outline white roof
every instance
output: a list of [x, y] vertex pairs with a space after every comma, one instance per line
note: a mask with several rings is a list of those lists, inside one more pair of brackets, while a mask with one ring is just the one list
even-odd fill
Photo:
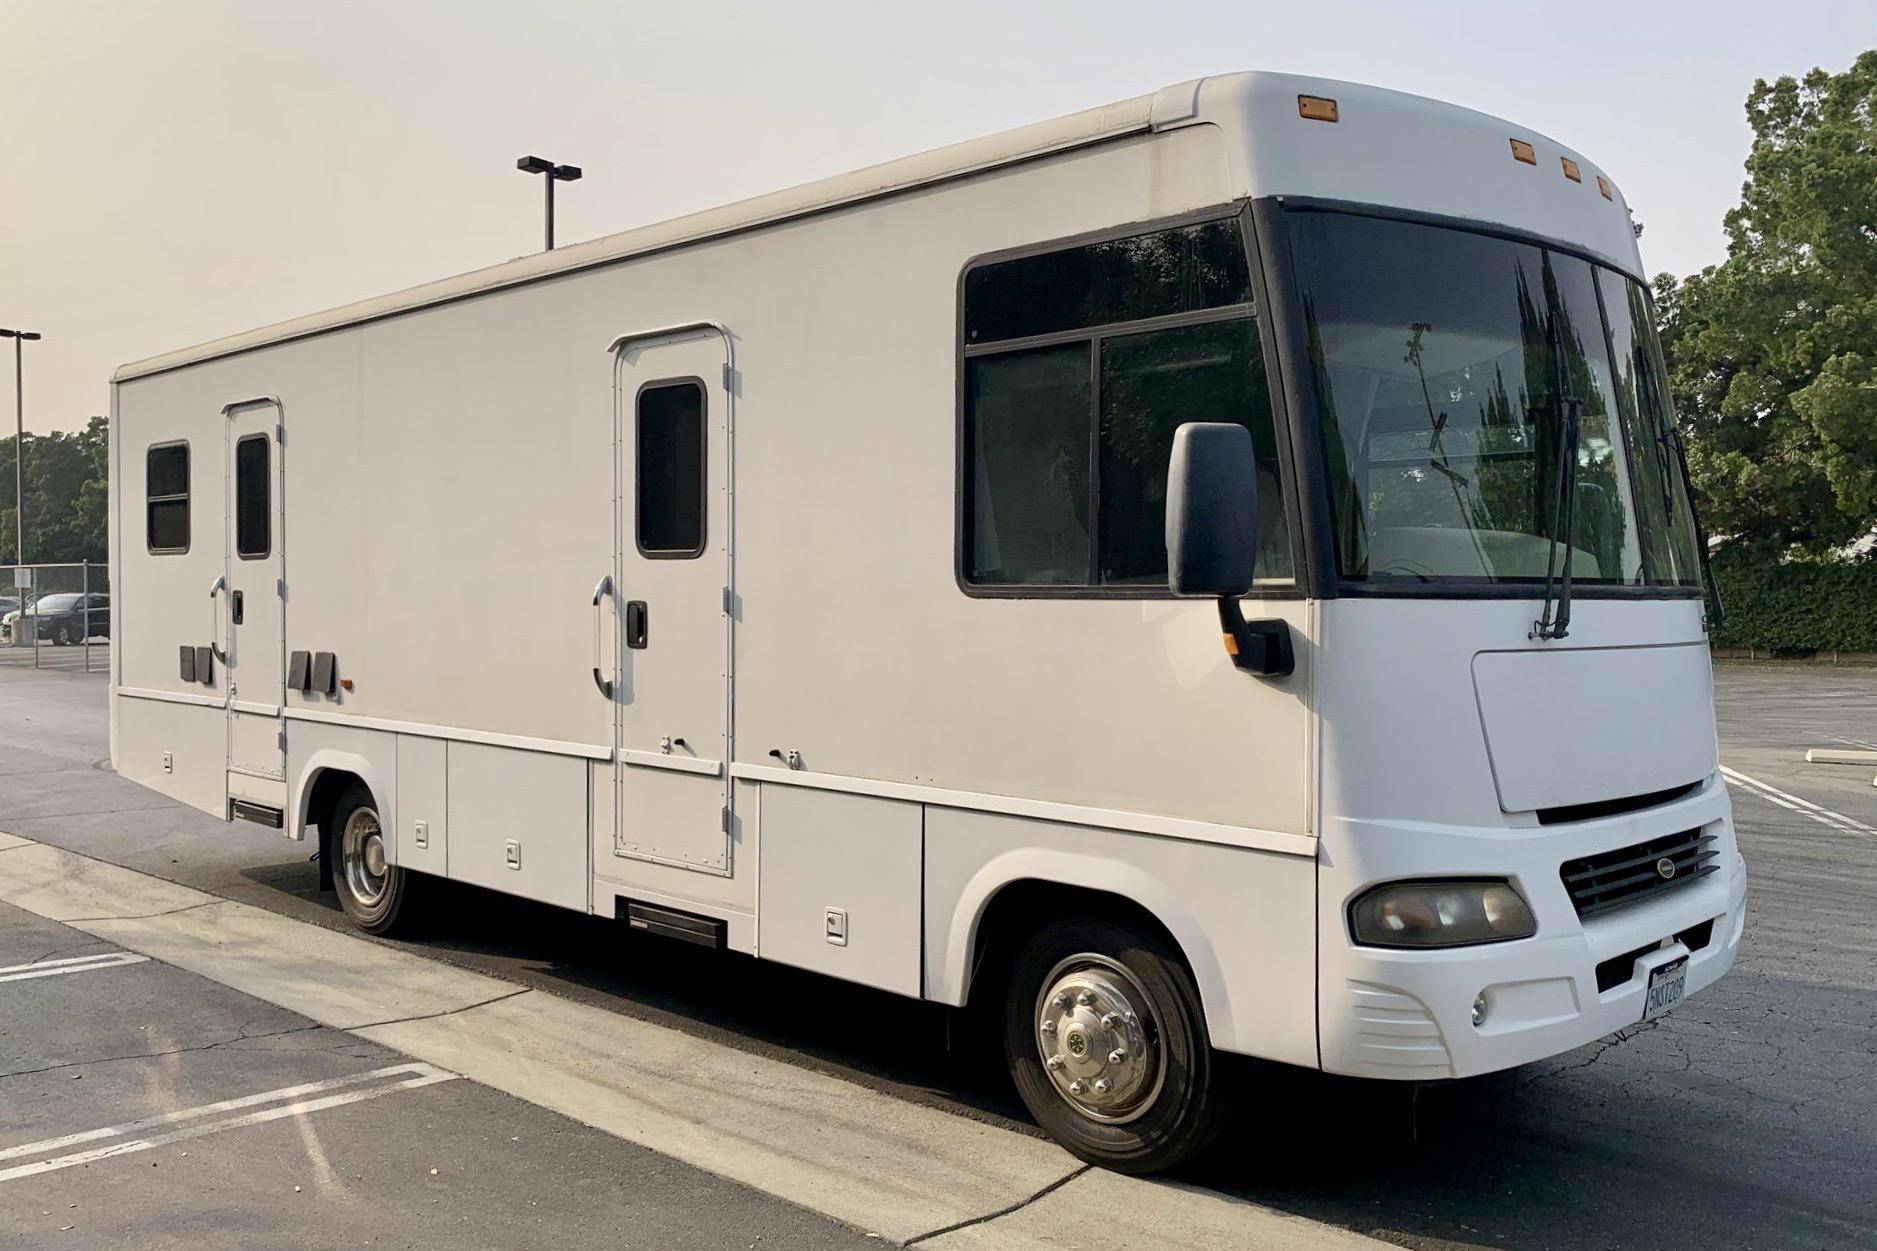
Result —
[[[1348, 82], [1252, 71], [1190, 81], [1153, 93], [504, 263], [123, 365], [112, 380], [119, 382], [582, 269], [754, 228], [1131, 134], [1197, 124], [1216, 124], [1228, 132], [1235, 195], [1307, 195], [1349, 199], [1511, 223], [1554, 237], [1577, 240], [1634, 273], [1641, 273], [1621, 194], [1605, 203], [1595, 188], [1596, 168], [1575, 153], [1514, 124], [1443, 102]], [[1559, 196], [1535, 167], [1515, 166], [1507, 154], [1506, 137], [1524, 138], [1539, 148], [1539, 164], [1553, 171], [1559, 153], [1580, 162], [1590, 198]], [[1298, 94], [1330, 95], [1341, 103], [1341, 120], [1334, 126], [1299, 120], [1295, 98]]]

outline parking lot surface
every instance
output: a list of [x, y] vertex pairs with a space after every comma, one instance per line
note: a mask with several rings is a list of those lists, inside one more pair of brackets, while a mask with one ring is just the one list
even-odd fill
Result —
[[[1667, 1017], [1541, 1065], [1417, 1091], [1247, 1064], [1245, 1109], [1224, 1142], [1182, 1182], [1414, 1247], [1872, 1247], [1877, 1237], [1877, 941], [1866, 919], [1877, 892], [1877, 769], [1804, 764], [1805, 748], [1877, 739], [1877, 671], [1727, 664], [1717, 668], [1722, 747], [1751, 884], [1747, 934], [1735, 972]], [[32, 1011], [0, 1012], [0, 1071], [45, 1070], [0, 1080], [0, 1151], [243, 1097], [337, 1079], [357, 1083], [200, 1117], [223, 1118], [347, 1093], [353, 1102], [110, 1159], [138, 1182], [82, 1187], [97, 1165], [67, 1167], [23, 1179], [48, 1199], [25, 1205], [17, 1182], [0, 1180], [0, 1236], [77, 1235], [67, 1204], [125, 1201], [90, 1228], [124, 1230], [120, 1244], [92, 1236], [69, 1245], [253, 1245], [282, 1242], [281, 1221], [332, 1222], [330, 1245], [750, 1245], [833, 1245], [856, 1232], [457, 1077], [386, 1090], [435, 1075], [425, 1070], [360, 1078], [411, 1060], [156, 962], [88, 964], [109, 945], [38, 918], [0, 912], [0, 967], [75, 958], [81, 971], [0, 985], [38, 998]], [[422, 942], [390, 946], [602, 1009], [1028, 1135], [1020, 1108], [970, 1026], [929, 1005], [622, 933], [608, 923], [465, 891]], [[78, 671], [0, 671], [0, 829], [327, 928], [345, 928], [303, 847], [257, 827], [223, 824], [119, 780], [107, 768], [102, 678]], [[163, 1046], [123, 1048], [118, 1040], [153, 1029]], [[108, 1056], [158, 1050], [175, 1055], [108, 1062]], [[438, 1143], [469, 1163], [455, 1173]]]

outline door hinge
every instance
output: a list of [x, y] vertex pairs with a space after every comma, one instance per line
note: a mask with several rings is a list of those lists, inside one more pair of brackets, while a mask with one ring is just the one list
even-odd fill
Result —
[[276, 591], [277, 597], [284, 600], [285, 594], [285, 587], [284, 578], [280, 578], [276, 580]]
[[275, 437], [277, 445], [284, 446], [285, 433], [284, 430], [284, 424], [277, 424], [275, 430]]
[[722, 365], [722, 387], [727, 392], [733, 391], [735, 372], [732, 366], [727, 362]]
[[727, 805], [720, 808], [721, 822], [721, 829], [723, 833], [729, 834], [731, 826], [731, 810]]
[[725, 586], [722, 590], [722, 611], [725, 616], [732, 615], [734, 610], [733, 593], [731, 587]]
[[284, 754], [287, 748], [287, 735], [284, 728], [277, 733], [277, 747], [280, 752]]

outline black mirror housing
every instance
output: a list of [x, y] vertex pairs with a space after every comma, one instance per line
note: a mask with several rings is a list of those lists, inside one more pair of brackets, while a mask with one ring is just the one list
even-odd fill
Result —
[[1165, 523], [1169, 586], [1179, 596], [1240, 597], [1253, 585], [1258, 528], [1257, 475], [1254, 446], [1249, 430], [1239, 424], [1190, 422], [1175, 430], [1168, 472]]

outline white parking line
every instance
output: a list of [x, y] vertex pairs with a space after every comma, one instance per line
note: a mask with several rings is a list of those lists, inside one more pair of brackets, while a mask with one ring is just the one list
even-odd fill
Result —
[[1778, 789], [1725, 766], [1720, 766], [1724, 777], [1763, 799], [1841, 832], [1877, 836], [1877, 828]]
[[[311, 1113], [392, 1093], [456, 1079], [458, 1075], [425, 1063], [407, 1063], [336, 1079], [282, 1088], [0, 1150], [0, 1160], [43, 1155], [70, 1146], [107, 1139], [124, 1139], [99, 1147], [0, 1169], [0, 1183], [124, 1155], [227, 1130]], [[124, 1137], [163, 1125], [180, 1126], [164, 1133], [134, 1138]], [[218, 1114], [268, 1104], [277, 1105], [218, 1119]], [[375, 1085], [368, 1084], [401, 1075], [404, 1079]], [[310, 1099], [303, 1097], [324, 1091], [337, 1092]]]
[[115, 951], [86, 956], [0, 967], [0, 982], [7, 982], [55, 976], [146, 962], [147, 956], [125, 951]]

